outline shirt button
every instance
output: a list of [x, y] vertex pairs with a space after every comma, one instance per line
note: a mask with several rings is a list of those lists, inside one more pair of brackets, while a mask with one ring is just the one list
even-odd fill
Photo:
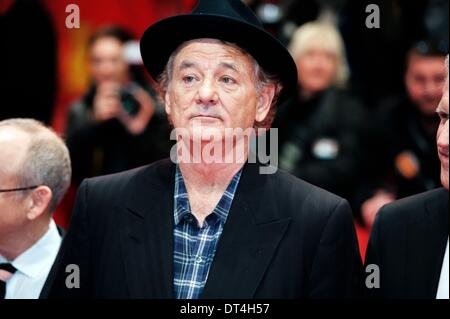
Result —
[[197, 256], [195, 260], [197, 264], [198, 263], [202, 263], [203, 262], [203, 258], [201, 256]]
[[193, 223], [194, 219], [192, 215], [185, 215], [185, 216], [184, 218], [187, 223]]

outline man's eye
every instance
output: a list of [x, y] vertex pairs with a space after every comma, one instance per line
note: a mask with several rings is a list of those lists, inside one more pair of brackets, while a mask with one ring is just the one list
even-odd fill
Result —
[[187, 75], [189, 76], [184, 76], [183, 78], [183, 82], [187, 84], [189, 84], [195, 81], [195, 77], [191, 75]]
[[426, 80], [424, 77], [420, 76], [417, 76], [413, 78], [416, 83], [424, 83]]
[[438, 112], [438, 115], [441, 121], [445, 121], [444, 122], [448, 120], [449, 116], [449, 114], [447, 113], [442, 112]]
[[233, 84], [237, 82], [232, 78], [228, 76], [223, 76], [221, 79], [222, 82], [226, 84]]

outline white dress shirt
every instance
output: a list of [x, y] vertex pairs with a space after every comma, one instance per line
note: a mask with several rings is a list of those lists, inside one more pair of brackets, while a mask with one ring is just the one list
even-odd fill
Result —
[[20, 255], [12, 262], [0, 255], [0, 263], [6, 263], [10, 262], [17, 270], [13, 276], [6, 282], [6, 292], [5, 299], [37, 299], [39, 296], [56, 257], [62, 240], [55, 223], [51, 220], [48, 231], [32, 246]]
[[437, 292], [436, 299], [449, 299], [449, 238], [447, 241], [446, 249], [442, 266], [441, 271], [438, 288]]

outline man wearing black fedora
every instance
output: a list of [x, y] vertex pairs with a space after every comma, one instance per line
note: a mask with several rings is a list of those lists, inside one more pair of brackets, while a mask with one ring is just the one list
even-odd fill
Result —
[[[191, 14], [169, 17], [150, 26], [141, 37], [141, 51], [145, 66], [158, 83], [169, 119], [176, 130], [177, 147], [172, 158], [127, 172], [85, 180], [80, 187], [71, 225], [57, 260], [58, 268], [49, 294], [51, 298], [87, 297], [92, 298], [325, 298], [351, 297], [357, 294], [362, 267], [350, 209], [345, 200], [281, 171], [262, 174], [263, 165], [247, 161], [249, 136], [233, 135], [231, 150], [224, 148], [224, 141], [234, 132], [255, 128], [268, 129], [273, 119], [276, 103], [285, 100], [297, 83], [296, 66], [284, 46], [265, 31], [253, 12], [239, 0], [202, 0]], [[188, 148], [188, 159], [195, 158], [195, 148], [200, 151], [200, 157], [192, 160], [180, 160], [182, 153]], [[230, 151], [236, 155], [231, 162], [223, 159]], [[66, 272], [68, 265], [75, 265], [79, 272]], [[214, 161], [207, 160], [205, 154], [213, 155]], [[241, 142], [244, 146], [241, 152], [236, 151]]]

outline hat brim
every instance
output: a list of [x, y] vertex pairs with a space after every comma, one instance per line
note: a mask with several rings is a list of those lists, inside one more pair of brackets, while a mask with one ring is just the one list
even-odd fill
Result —
[[286, 48], [275, 38], [267, 32], [245, 22], [225, 16], [205, 14], [187, 14], [170, 17], [159, 21], [148, 28], [144, 33], [140, 42], [141, 53], [144, 65], [155, 81], [164, 69], [171, 54], [185, 41], [202, 38], [212, 38], [234, 43], [248, 52], [259, 64], [265, 70], [271, 74], [276, 74], [281, 81], [283, 88], [278, 101], [283, 102], [297, 85], [297, 73], [295, 63]]

